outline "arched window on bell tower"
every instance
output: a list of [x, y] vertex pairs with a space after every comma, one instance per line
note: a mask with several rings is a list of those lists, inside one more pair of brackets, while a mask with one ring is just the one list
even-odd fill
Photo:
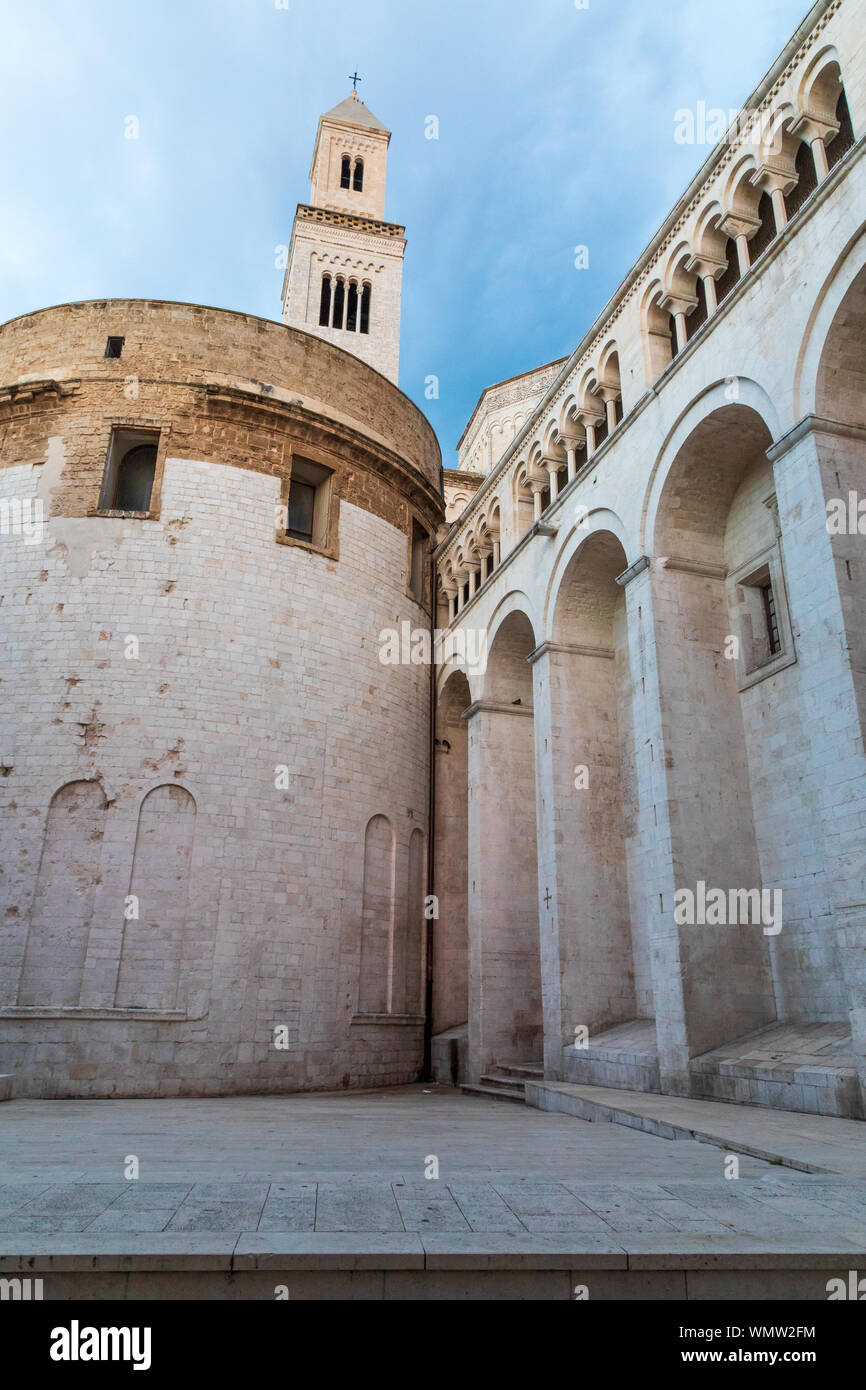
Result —
[[339, 329], [343, 329], [345, 290], [345, 284], [342, 278], [338, 277], [335, 285], [333, 299], [333, 310], [332, 327]]
[[319, 322], [320, 326], [328, 326], [330, 321], [331, 291], [331, 278], [330, 274], [324, 273], [322, 279]]
[[351, 161], [349, 155], [343, 155], [341, 167], [341, 181], [340, 185], [342, 189], [349, 189], [351, 186]]
[[362, 158], [357, 158], [354, 167], [353, 182], [352, 186], [354, 191], [363, 191], [363, 186], [364, 164]]
[[357, 282], [353, 280], [349, 283], [347, 299], [346, 326], [347, 331], [352, 332], [356, 332], [358, 327], [358, 289]]
[[369, 335], [370, 327], [371, 286], [368, 284], [364, 284], [361, 297], [360, 320], [360, 333]]

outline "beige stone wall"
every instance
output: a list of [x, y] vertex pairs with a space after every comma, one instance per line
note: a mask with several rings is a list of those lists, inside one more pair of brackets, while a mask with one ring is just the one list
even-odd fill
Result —
[[[5, 947], [0, 975], [0, 1068], [14, 1072], [19, 1095], [191, 1094], [324, 1088], [412, 1080], [420, 1067], [423, 1029], [419, 1011], [425, 925], [420, 912], [427, 828], [429, 668], [380, 662], [380, 632], [404, 621], [426, 628], [430, 617], [407, 591], [412, 517], [436, 530], [442, 507], [428, 478], [439, 475], [435, 439], [413, 406], [360, 362], [279, 325], [194, 307], [113, 302], [65, 307], [11, 323], [0, 332], [0, 381], [53, 378], [63, 387], [0, 392], [2, 497], [42, 500], [46, 532], [33, 543], [19, 533], [1, 535], [4, 717], [0, 747], [3, 844], [1, 891]], [[160, 422], [165, 438], [158, 498], [146, 518], [99, 515], [96, 506], [110, 427], [119, 415]], [[279, 510], [293, 458], [311, 455], [334, 468], [336, 542], [327, 554], [278, 541]], [[366, 827], [378, 816], [393, 828], [393, 899], [378, 913], [388, 935], [378, 962], [385, 1018], [371, 1017], [360, 992]], [[120, 362], [102, 359], [107, 331], [127, 336]], [[365, 382], [366, 426], [350, 414]], [[139, 396], [126, 404], [122, 385], [135, 375]], [[276, 1028], [285, 1028], [286, 1049], [275, 1048]]]
[[[398, 382], [402, 289], [402, 263], [406, 244], [399, 228], [378, 233], [375, 222], [361, 225], [348, 218], [341, 223], [327, 220], [315, 221], [298, 213], [293, 230], [284, 290], [283, 322], [318, 336], [367, 362], [394, 383]], [[345, 329], [319, 325], [322, 275], [329, 273], [333, 283], [338, 275], [371, 286], [369, 333]]]

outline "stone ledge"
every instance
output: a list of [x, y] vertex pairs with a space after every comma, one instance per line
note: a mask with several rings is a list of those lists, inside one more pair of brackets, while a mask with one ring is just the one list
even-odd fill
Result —
[[[540, 1109], [558, 1111], [584, 1120], [617, 1123], [668, 1139], [695, 1140], [800, 1171], [861, 1177], [866, 1175], [866, 1131], [863, 1120], [782, 1110], [690, 1097], [621, 1090], [579, 1084], [526, 1081], [525, 1102]], [[824, 1162], [815, 1162], [819, 1150]]]
[[332, 1233], [269, 1233], [241, 1233], [235, 1248], [232, 1264], [233, 1270], [281, 1270], [286, 1269], [327, 1270], [331, 1269], [352, 1270], [420, 1269], [425, 1268], [425, 1256], [421, 1238], [413, 1233], [378, 1234]]
[[557, 1271], [604, 1271], [635, 1272], [700, 1270], [839, 1271], [866, 1266], [864, 1242], [837, 1236], [823, 1238], [807, 1231], [795, 1239], [758, 1236], [706, 1234], [625, 1235], [610, 1241], [582, 1237], [567, 1232], [559, 1235], [454, 1233], [424, 1236], [413, 1233], [278, 1233], [232, 1232], [213, 1234], [105, 1235], [98, 1239], [81, 1235], [4, 1236], [0, 1272], [6, 1277], [12, 1274], [76, 1274], [80, 1276], [114, 1273], [175, 1274], [216, 1273], [247, 1275], [254, 1273], [352, 1271], [371, 1273], [398, 1270], [436, 1272]]

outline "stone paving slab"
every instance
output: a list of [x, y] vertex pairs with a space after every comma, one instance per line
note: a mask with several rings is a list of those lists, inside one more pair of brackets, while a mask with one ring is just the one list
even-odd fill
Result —
[[[852, 1260], [866, 1245], [866, 1181], [836, 1173], [810, 1174], [743, 1156], [738, 1179], [725, 1179], [725, 1152], [689, 1137], [672, 1141], [634, 1129], [463, 1096], [456, 1091], [409, 1087], [368, 1096], [231, 1098], [207, 1101], [9, 1102], [0, 1125], [0, 1256], [115, 1260], [89, 1269], [145, 1271], [194, 1251], [228, 1269], [236, 1249], [301, 1259], [319, 1251], [336, 1260], [368, 1249], [371, 1257], [421, 1249], [438, 1258], [449, 1250], [468, 1260], [560, 1252], [561, 1269], [583, 1267], [591, 1254], [635, 1251], [639, 1256], [730, 1254], [733, 1259], [768, 1251], [790, 1262], [797, 1250]], [[829, 1135], [826, 1157], [835, 1162], [837, 1126], [853, 1122], [822, 1119]], [[126, 1155], [136, 1154], [143, 1177], [127, 1182], [121, 1175]], [[439, 1158], [439, 1180], [424, 1177], [430, 1154]]]

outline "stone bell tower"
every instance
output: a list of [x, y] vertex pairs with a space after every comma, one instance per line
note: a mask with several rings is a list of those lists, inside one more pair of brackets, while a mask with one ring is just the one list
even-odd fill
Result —
[[398, 377], [404, 227], [384, 221], [387, 157], [390, 133], [353, 91], [346, 99], [320, 117], [310, 171], [311, 186], [310, 203], [297, 205], [283, 289], [283, 322], [321, 337], [366, 361], [396, 384]]

